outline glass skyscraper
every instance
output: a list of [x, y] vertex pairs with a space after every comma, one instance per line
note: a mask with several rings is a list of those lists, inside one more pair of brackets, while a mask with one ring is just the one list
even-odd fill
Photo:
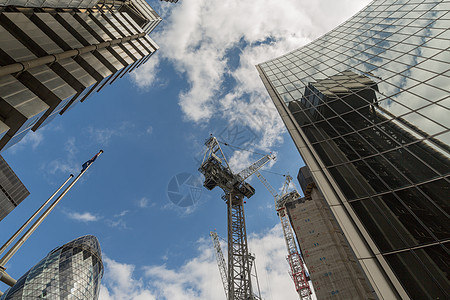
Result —
[[63, 113], [146, 62], [159, 47], [148, 35], [161, 21], [159, 15], [143, 0], [70, 0], [56, 1], [0, 0], [0, 150], [5, 149], [21, 140], [31, 130], [35, 131], [49, 122], [59, 114]]
[[450, 299], [450, 128], [450, 1], [375, 0], [353, 17], [335, 29], [309, 44], [280, 57], [257, 65], [260, 75], [304, 161], [308, 166], [314, 179], [377, 295], [382, 299]]
[[100, 246], [97, 238], [91, 235], [86, 235], [72, 241], [52, 251], [43, 259], [20, 278], [14, 286], [7, 290], [0, 300], [51, 299], [73, 299], [94, 300], [98, 299], [101, 279], [103, 275], [103, 266]]

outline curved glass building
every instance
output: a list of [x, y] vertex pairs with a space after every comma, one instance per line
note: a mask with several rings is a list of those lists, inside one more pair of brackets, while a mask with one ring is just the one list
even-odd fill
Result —
[[0, 300], [37, 299], [73, 299], [94, 300], [98, 299], [101, 279], [103, 275], [103, 266], [100, 246], [96, 237], [91, 235], [87, 235], [76, 239], [64, 245], [53, 250], [43, 259], [20, 278], [14, 286], [7, 290]]
[[450, 299], [450, 293], [450, 92], [450, 2], [441, 0], [375, 0], [353, 17], [330, 32], [307, 45], [275, 59], [257, 65], [261, 78], [297, 147], [372, 287], [379, 299]]

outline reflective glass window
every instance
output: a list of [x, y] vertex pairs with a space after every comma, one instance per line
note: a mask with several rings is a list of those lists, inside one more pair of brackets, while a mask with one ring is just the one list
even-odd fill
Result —
[[432, 203], [421, 193], [415, 188], [411, 188], [405, 190], [397, 191], [396, 194], [403, 202], [422, 223], [439, 239], [450, 239], [450, 224], [448, 216], [442, 211]]
[[[448, 293], [442, 289], [442, 288], [435, 279], [436, 276], [441, 276], [439, 273], [431, 274], [427, 267], [437, 267], [435, 266], [425, 265], [413, 251], [408, 251], [395, 254], [386, 255], [385, 257], [387, 261], [392, 268], [397, 277], [398, 277], [412, 299], [447, 299]], [[425, 250], [417, 250], [420, 251], [427, 251]], [[416, 275], [420, 274], [420, 276]]]
[[409, 179], [413, 182], [416, 183], [423, 181], [426, 181], [437, 176], [437, 174], [411, 154], [403, 149], [396, 149], [398, 150], [391, 151], [384, 154], [385, 157], [393, 164]]
[[[368, 199], [356, 201], [350, 203], [353, 209], [376, 244], [381, 251], [389, 251], [406, 247], [408, 245], [404, 238], [409, 238], [411, 244], [412, 241], [409, 235], [405, 235], [406, 231], [403, 227], [398, 227], [398, 220], [390, 220], [385, 216], [384, 212], [390, 210], [386, 210], [383, 203], [379, 199], [375, 198], [376, 199]], [[401, 229], [400, 233], [397, 229]], [[377, 204], [380, 203], [381, 207]]]
[[450, 216], [450, 203], [449, 199], [450, 191], [450, 182], [445, 179], [438, 180], [419, 185], [420, 190], [424, 193], [429, 197], [444, 211]]

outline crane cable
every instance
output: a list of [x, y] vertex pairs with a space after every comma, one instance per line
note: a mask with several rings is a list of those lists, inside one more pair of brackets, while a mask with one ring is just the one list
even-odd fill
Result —
[[259, 170], [259, 172], [265, 172], [274, 174], [282, 176], [282, 177], [286, 177], [288, 175], [284, 174], [278, 173], [266, 170]]
[[245, 151], [256, 154], [263, 156], [267, 155], [265, 154], [253, 151], [246, 149], [236, 146], [231, 145], [225, 142], [218, 140], [216, 140], [220, 143], [231, 148], [239, 149], [240, 150]]

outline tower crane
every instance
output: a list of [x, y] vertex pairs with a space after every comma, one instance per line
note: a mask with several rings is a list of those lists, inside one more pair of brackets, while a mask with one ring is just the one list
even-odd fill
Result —
[[207, 148], [201, 165], [199, 171], [204, 175], [205, 179], [203, 184], [208, 190], [212, 190], [217, 186], [225, 192], [222, 198], [227, 204], [228, 249], [228, 271], [227, 275], [228, 291], [228, 299], [237, 300], [243, 300], [254, 299], [251, 283], [251, 259], [248, 252], [247, 239], [243, 203], [244, 205], [244, 197], [249, 198], [254, 195], [255, 189], [248, 183], [244, 181], [273, 158], [276, 158], [272, 155], [266, 155], [261, 158], [248, 167], [237, 174], [233, 173], [216, 137], [212, 136], [205, 142]]
[[285, 205], [289, 201], [300, 198], [300, 196], [297, 190], [288, 191], [292, 178], [290, 175], [287, 175], [281, 191], [281, 197], [265, 178], [256, 170], [256, 175], [273, 196], [275, 201], [275, 208], [280, 219], [287, 249], [288, 251], [287, 260], [291, 269], [290, 274], [293, 280], [297, 292], [301, 300], [311, 300], [311, 295], [312, 293], [305, 272], [304, 264], [298, 250], [290, 224]]

